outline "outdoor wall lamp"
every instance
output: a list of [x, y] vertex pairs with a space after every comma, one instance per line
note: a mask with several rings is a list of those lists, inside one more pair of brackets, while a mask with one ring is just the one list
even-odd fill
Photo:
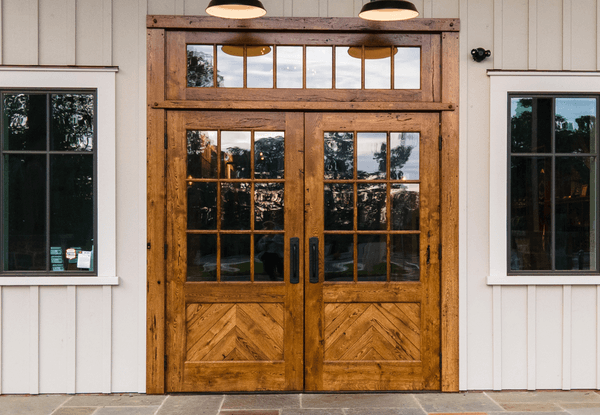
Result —
[[257, 18], [266, 15], [266, 10], [259, 0], [211, 0], [205, 11], [210, 15], [223, 18], [232, 19], [248, 19]]
[[487, 58], [487, 57], [491, 56], [491, 54], [490, 50], [486, 50], [483, 48], [475, 48], [477, 49], [472, 49], [471, 54], [475, 62], [480, 62]]
[[393, 21], [411, 19], [416, 17], [420, 14], [414, 4], [409, 1], [397, 0], [372, 0], [363, 6], [358, 16], [363, 19], [377, 21]]

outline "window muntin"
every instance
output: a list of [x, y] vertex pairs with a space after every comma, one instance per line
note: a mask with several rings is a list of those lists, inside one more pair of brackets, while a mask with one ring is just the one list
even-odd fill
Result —
[[596, 120], [598, 111], [597, 96], [511, 95], [509, 100], [508, 221], [508, 274], [545, 273], [598, 273], [597, 219], [598, 215], [597, 186], [598, 181]]
[[0, 270], [6, 275], [17, 273], [44, 273], [74, 275], [96, 275], [97, 265], [95, 243], [97, 238], [96, 213], [96, 91], [2, 91], [2, 144], [0, 161], [2, 200], [0, 207], [2, 213], [0, 246], [2, 251]]

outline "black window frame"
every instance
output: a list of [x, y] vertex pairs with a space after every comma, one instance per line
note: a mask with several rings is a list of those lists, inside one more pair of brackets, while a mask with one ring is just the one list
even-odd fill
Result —
[[[600, 94], [586, 92], [582, 93], [574, 93], [535, 92], [531, 93], [523, 92], [509, 92], [507, 99], [507, 185], [507, 228], [506, 240], [507, 254], [506, 258], [507, 264], [507, 275], [514, 276], [522, 275], [591, 276], [600, 276], [600, 163], [600, 134], [597, 121], [600, 120]], [[551, 196], [551, 260], [552, 270], [511, 270], [511, 255], [512, 213], [511, 206], [512, 202], [511, 187], [511, 160], [512, 156], [533, 157], [550, 157], [552, 161]], [[556, 270], [556, 220], [555, 216], [556, 206], [556, 156], [591, 157], [595, 158], [596, 170], [595, 174], [596, 184], [595, 188], [596, 196], [596, 227], [594, 231], [590, 223], [590, 231], [595, 232], [596, 250], [596, 270]], [[596, 100], [596, 118], [595, 153], [557, 153], [555, 136], [556, 124], [556, 100], [561, 98], [591, 98]], [[511, 102], [515, 98], [552, 98], [551, 125], [551, 153], [540, 152], [512, 153]]]
[[[5, 252], [4, 233], [5, 229], [4, 214], [4, 202], [0, 203], [0, 277], [98, 277], [98, 271], [98, 127], [98, 88], [0, 88], [0, 195], [4, 195], [4, 181], [5, 155], [14, 154], [46, 154], [46, 194], [45, 198], [46, 244], [47, 257], [45, 270], [5, 270]], [[84, 157], [92, 157], [93, 161], [92, 171], [93, 175], [93, 246], [92, 271], [66, 271], [53, 271], [50, 256], [50, 206], [50, 156], [54, 155], [72, 155], [79, 154]], [[75, 95], [80, 94], [93, 95], [93, 145], [91, 151], [83, 152], [55, 150], [50, 150], [51, 97], [55, 94], [68, 94]], [[4, 124], [5, 120], [4, 114], [5, 95], [15, 95], [13, 94], [46, 95], [48, 111], [46, 115], [46, 150], [5, 150]]]

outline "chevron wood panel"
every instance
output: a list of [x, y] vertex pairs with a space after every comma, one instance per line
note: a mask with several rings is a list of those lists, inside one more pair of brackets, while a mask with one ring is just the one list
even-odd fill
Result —
[[324, 310], [325, 318], [325, 348], [324, 361], [389, 360], [420, 360], [421, 353], [420, 324], [420, 305], [416, 303], [327, 303]]
[[187, 336], [187, 348], [186, 361], [277, 361], [283, 359], [283, 342], [284, 338], [283, 323], [283, 304], [279, 303], [264, 304], [254, 303], [215, 303], [209, 304], [189, 303], [186, 308]]

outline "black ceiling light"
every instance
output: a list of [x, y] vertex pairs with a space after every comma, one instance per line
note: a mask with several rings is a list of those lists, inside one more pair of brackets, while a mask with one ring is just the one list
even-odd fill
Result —
[[266, 15], [266, 10], [259, 0], [211, 0], [206, 10], [207, 13], [213, 16], [231, 19], [249, 19], [256, 18]]
[[359, 17], [367, 20], [380, 21], [391, 21], [411, 19], [416, 17], [420, 14], [414, 4], [409, 1], [397, 0], [372, 0], [363, 6], [359, 14]]

